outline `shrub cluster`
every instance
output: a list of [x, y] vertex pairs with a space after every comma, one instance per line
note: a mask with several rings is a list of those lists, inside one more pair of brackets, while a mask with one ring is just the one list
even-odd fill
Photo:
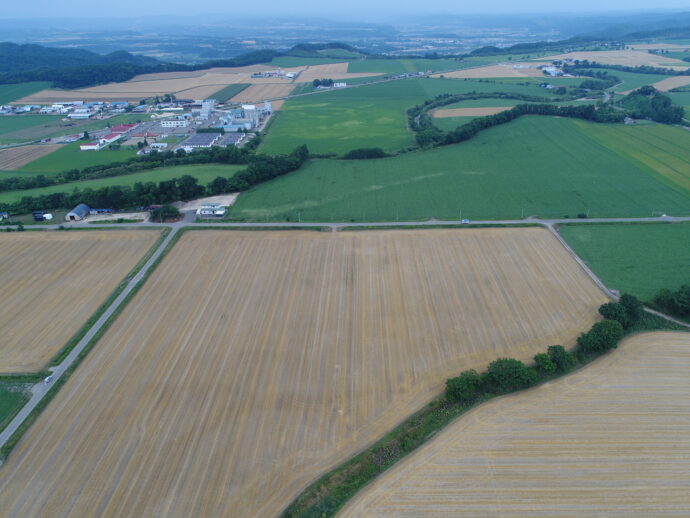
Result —
[[[560, 345], [549, 346], [546, 352], [534, 355], [534, 364], [529, 366], [518, 360], [509, 358], [501, 358], [490, 363], [486, 371], [480, 374], [473, 370], [466, 370], [456, 377], [450, 378], [446, 381], [446, 398], [450, 401], [468, 405], [472, 404], [479, 399], [525, 389], [552, 377], [568, 372], [580, 364], [590, 360], [617, 346], [624, 333], [624, 329], [628, 329], [642, 318], [642, 305], [633, 295], [623, 295], [620, 301], [603, 304], [598, 310], [606, 319], [594, 324], [590, 330], [579, 337], [576, 350], [572, 353]], [[687, 292], [690, 296], [690, 286]]]
[[690, 285], [682, 285], [681, 287], [674, 291], [667, 289], [662, 289], [654, 299], [654, 304], [663, 310], [677, 317], [686, 318], [690, 317]]

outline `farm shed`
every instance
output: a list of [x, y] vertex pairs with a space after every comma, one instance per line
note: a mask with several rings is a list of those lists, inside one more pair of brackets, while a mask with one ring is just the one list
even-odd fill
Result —
[[77, 205], [74, 209], [66, 214], [65, 219], [67, 221], [80, 221], [87, 217], [90, 213], [90, 207], [83, 203]]

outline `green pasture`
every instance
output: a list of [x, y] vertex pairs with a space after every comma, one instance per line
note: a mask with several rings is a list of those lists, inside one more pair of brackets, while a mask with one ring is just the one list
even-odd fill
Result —
[[87, 180], [40, 188], [17, 191], [0, 192], [0, 204], [18, 202], [23, 196], [39, 196], [62, 192], [70, 192], [76, 188], [83, 189], [97, 189], [112, 186], [131, 186], [138, 182], [159, 182], [187, 175], [195, 177], [202, 186], [219, 176], [230, 177], [245, 166], [235, 165], [205, 164], [181, 166], [166, 167], [135, 173], [113, 177], [91, 180]]
[[[254, 188], [240, 196], [230, 215], [236, 220], [371, 221], [446, 219], [512, 219], [531, 216], [563, 218], [586, 214], [592, 217], [619, 217], [649, 216], [658, 210], [671, 214], [690, 214], [690, 193], [677, 186], [660, 182], [652, 164], [642, 162], [632, 155], [612, 151], [609, 147], [616, 131], [625, 129], [622, 125], [603, 126], [612, 130], [599, 138], [593, 135], [599, 125], [563, 118], [530, 116], [484, 131], [471, 140], [460, 144], [383, 159], [355, 161], [337, 160], [313, 160], [300, 170]], [[641, 152], [656, 155], [659, 164], [671, 158], [666, 154], [676, 146], [661, 148], [640, 138]], [[652, 125], [629, 128], [631, 132], [642, 130], [646, 136], [662, 126]]]
[[263, 152], [271, 154], [288, 153], [298, 145], [306, 144], [312, 153], [323, 154], [331, 153], [342, 154], [353, 149], [365, 147], [380, 147], [388, 151], [396, 151], [414, 144], [414, 137], [407, 127], [406, 109], [442, 93], [457, 94], [474, 92], [507, 92], [538, 96], [550, 97], [549, 93], [535, 84], [527, 86], [516, 84], [488, 82], [471, 80], [419, 78], [392, 81], [343, 90], [338, 90], [290, 99], [284, 105], [272, 124], [261, 148]]
[[72, 169], [80, 169], [93, 166], [125, 161], [136, 156], [136, 150], [122, 148], [118, 150], [111, 150], [107, 148], [97, 151], [81, 151], [79, 145], [84, 142], [75, 142], [64, 146], [56, 151], [31, 162], [20, 169], [20, 171], [30, 173], [38, 173], [51, 175]]
[[[62, 117], [54, 115], [22, 114], [22, 115], [0, 116], [0, 144], [20, 142], [31, 140], [31, 138], [22, 138], [22, 134], [28, 134], [25, 130], [36, 127], [35, 131], [40, 133], [44, 131], [48, 132], [53, 131], [55, 127], [60, 125]], [[17, 133], [16, 137], [13, 135]]]
[[4, 377], [0, 382], [0, 431], [3, 430], [13, 417], [30, 398], [29, 388], [31, 383], [14, 382], [10, 379]]
[[29, 83], [8, 84], [0, 85], [0, 104], [6, 104], [15, 101], [24, 97], [51, 87], [51, 83], [47, 82], [27, 82]]
[[646, 224], [565, 225], [558, 228], [561, 234], [576, 252], [603, 281], [608, 287], [626, 293], [631, 293], [643, 300], [650, 301], [661, 288], [675, 289], [684, 284], [690, 284], [690, 223], [655, 223]]
[[458, 61], [454, 59], [360, 59], [349, 62], [348, 72], [353, 73], [372, 73], [379, 72], [383, 74], [399, 74], [411, 72], [420, 72], [429, 70], [438, 71], [457, 69], [468, 67], [462, 61]]
[[[587, 134], [621, 158], [646, 171], [655, 179], [673, 189], [690, 196], [690, 132], [679, 127], [653, 123], [630, 125], [608, 125], [592, 124], [588, 125]], [[663, 206], [657, 206], [652, 209], [662, 212], [672, 212], [670, 208]], [[584, 122], [577, 123], [584, 127]]]
[[223, 102], [227, 101], [251, 85], [247, 84], [238, 83], [240, 84], [232, 84], [225, 87], [212, 94], [209, 98], [215, 99], [218, 101]]
[[684, 107], [685, 111], [685, 118], [690, 118], [690, 91], [685, 91], [683, 92], [668, 92], [665, 94], [670, 96], [674, 104], [676, 104]]
[[[93, 131], [114, 125], [145, 120], [149, 116], [137, 114], [123, 114], [105, 119], [82, 121], [64, 121], [61, 116], [41, 115], [24, 115], [13, 117], [0, 117], [0, 144], [4, 144], [34, 141], [45, 138], [51, 138], [89, 131]], [[3, 129], [2, 123], [6, 125]]]
[[622, 82], [619, 84], [612, 87], [611, 90], [618, 92], [628, 92], [626, 91], [637, 89], [643, 86], [652, 84], [673, 76], [661, 74], [647, 74], [627, 72], [611, 69], [603, 69], [597, 68], [591, 70], [604, 72], [607, 71], [610, 75], [618, 77]]
[[271, 62], [267, 63], [269, 65], [286, 68], [304, 66], [318, 65], [327, 64], [346, 61], [346, 59], [337, 59], [325, 57], [321, 58], [311, 57], [287, 56], [282, 56], [273, 59]]

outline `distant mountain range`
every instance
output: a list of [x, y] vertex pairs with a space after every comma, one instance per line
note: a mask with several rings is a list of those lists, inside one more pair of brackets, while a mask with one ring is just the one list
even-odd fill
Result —
[[7, 42], [0, 44], [0, 74], [25, 72], [42, 69], [55, 69], [88, 65], [105, 65], [115, 63], [122, 63], [139, 66], [154, 66], [160, 64], [157, 59], [150, 57], [135, 55], [125, 51], [119, 51], [104, 55], [97, 54], [88, 50], [64, 48], [55, 48], [32, 44], [21, 45]]

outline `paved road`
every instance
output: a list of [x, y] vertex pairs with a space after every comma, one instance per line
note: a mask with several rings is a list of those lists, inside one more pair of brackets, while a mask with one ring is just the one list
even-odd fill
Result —
[[123, 303], [126, 298], [131, 292], [142, 280], [176, 234], [179, 229], [173, 228], [137, 274], [127, 281], [126, 287], [112, 303], [61, 363], [57, 366], [51, 369], [53, 381], [49, 384], [39, 383], [32, 387], [32, 395], [30, 400], [0, 434], [0, 447], [4, 446], [7, 441], [34, 409], [56, 381], [62, 377], [67, 369], [71, 366], [90, 341], [100, 330], [109, 318]]
[[[189, 211], [181, 221], [173, 223], [93, 224], [73, 224], [75, 228], [121, 228], [149, 226], [171, 227], [171, 232], [160, 244], [140, 271], [128, 281], [125, 288], [61, 363], [52, 369], [53, 380], [51, 384], [39, 383], [32, 388], [32, 397], [4, 430], [0, 434], [0, 447], [2, 447], [43, 398], [53, 384], [62, 377], [95, 335], [99, 332], [108, 319], [123, 303], [128, 294], [139, 284], [174, 237], [183, 228], [208, 227], [230, 228], [273, 227], [292, 228], [325, 227], [335, 231], [347, 227], [391, 227], [414, 226], [463, 225], [462, 221], [444, 221], [438, 220], [395, 222], [362, 222], [358, 223], [308, 222], [239, 223], [219, 222], [198, 223], [193, 220], [195, 212]], [[608, 218], [575, 220], [569, 219], [541, 219], [531, 218], [516, 220], [471, 221], [472, 225], [513, 225], [532, 223], [545, 226], [557, 238], [570, 254], [607, 296], [614, 300], [618, 300], [618, 294], [611, 291], [588, 267], [557, 232], [554, 226], [560, 223], [581, 223], [588, 224], [608, 222], [677, 222], [690, 221], [690, 217], [663, 216], [654, 218]], [[689, 325], [648, 308], [647, 311], [689, 328]], [[57, 229], [59, 225], [31, 225], [31, 228]]]

